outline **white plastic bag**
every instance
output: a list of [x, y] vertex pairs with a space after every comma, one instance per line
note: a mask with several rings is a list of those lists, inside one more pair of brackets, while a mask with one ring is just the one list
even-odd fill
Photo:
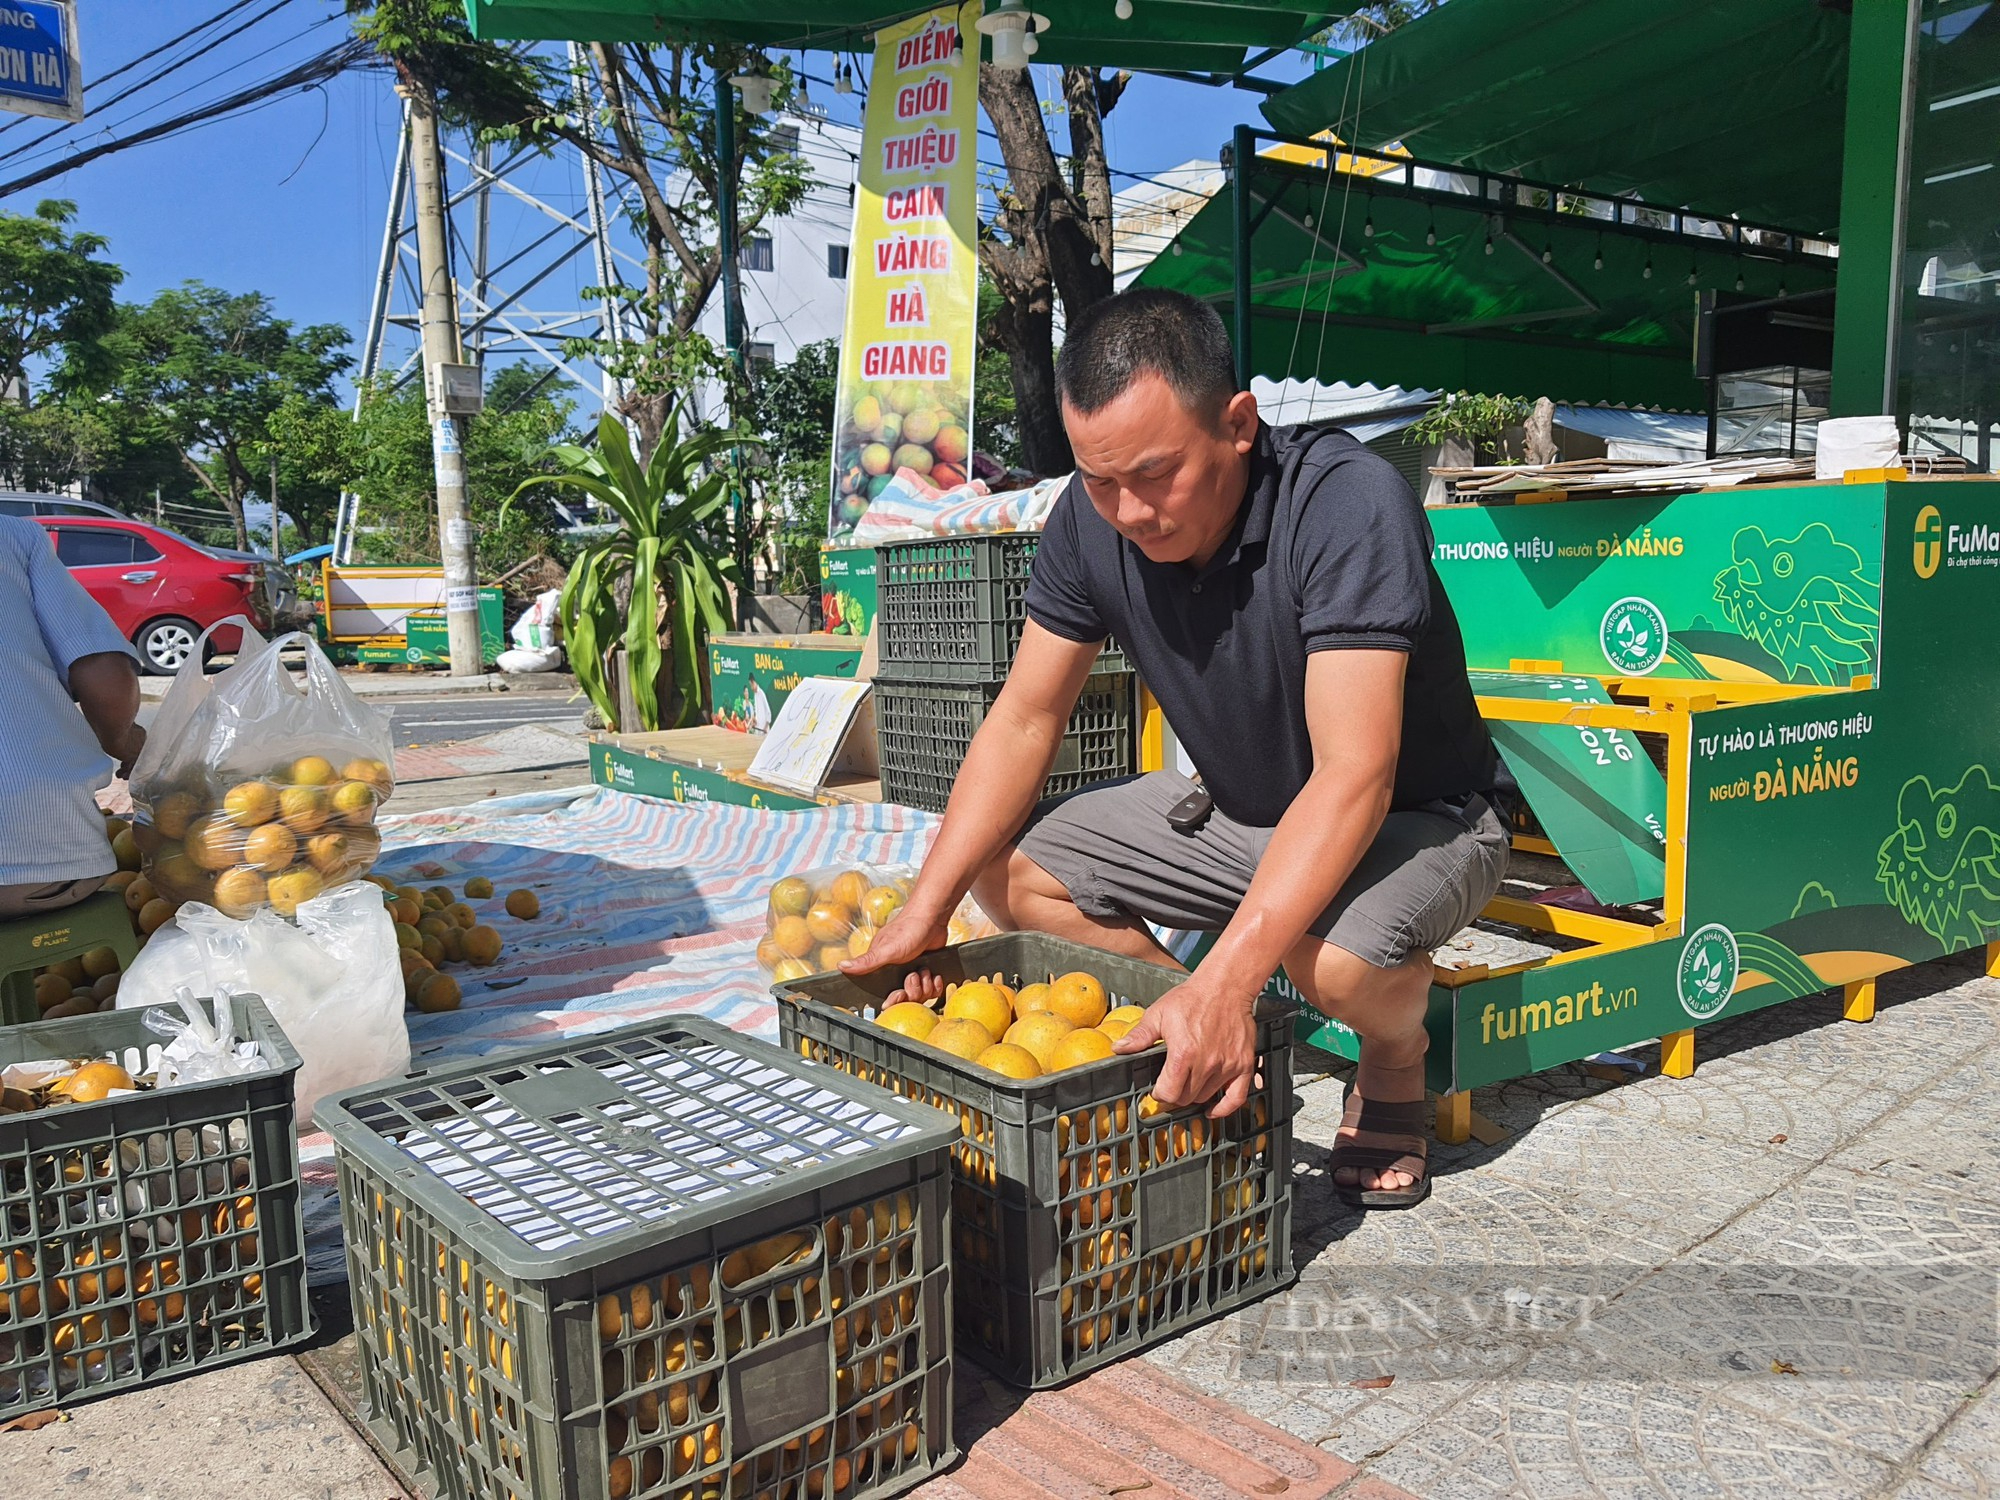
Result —
[[174, 921], [159, 929], [126, 972], [118, 992], [118, 1009], [173, 1006], [179, 986], [211, 996], [228, 987], [260, 996], [303, 1061], [294, 1083], [299, 1126], [309, 1125], [314, 1106], [324, 1094], [407, 1072], [410, 1054], [401, 971], [393, 921], [375, 884], [353, 881], [298, 906], [295, 925], [264, 908], [239, 921], [201, 902], [184, 905]]
[[564, 659], [562, 647], [552, 645], [544, 648], [515, 647], [500, 653], [494, 663], [503, 673], [512, 674], [537, 673], [555, 670], [562, 665]]
[[[394, 791], [388, 717], [356, 698], [312, 639], [298, 632], [267, 643], [239, 616], [244, 639], [233, 665], [212, 677], [203, 675], [199, 648], [175, 677], [131, 776], [134, 828], [150, 893], [173, 905], [189, 901], [211, 904], [235, 918], [268, 905], [286, 916], [326, 888], [354, 879], [371, 868], [381, 843], [374, 826], [378, 805]], [[279, 652], [291, 642], [304, 646], [304, 683], [284, 665]]]
[[545, 649], [556, 645], [559, 611], [560, 589], [552, 589], [541, 593], [517, 619], [509, 631], [515, 647], [525, 651]]

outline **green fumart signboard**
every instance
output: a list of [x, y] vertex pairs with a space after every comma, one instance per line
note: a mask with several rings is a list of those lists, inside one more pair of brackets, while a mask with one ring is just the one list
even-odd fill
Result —
[[750, 734], [768, 731], [778, 711], [802, 679], [813, 676], [852, 678], [859, 668], [864, 643], [859, 639], [821, 634], [793, 637], [729, 634], [710, 637], [708, 651], [713, 723]]
[[1559, 662], [1563, 672], [1840, 686], [1875, 671], [1880, 624], [1883, 536], [1879, 489], [1856, 485], [1783, 492], [1788, 500], [1769, 490], [1508, 506], [1458, 506], [1431, 511], [1435, 558], [1461, 621], [1471, 666], [1501, 670], [1522, 659]]
[[[1479, 666], [1532, 657], [1604, 677], [1628, 673], [1611, 655], [1658, 624], [1648, 613], [1618, 640], [1595, 632], [1619, 600], [1643, 596], [1666, 622], [1667, 650], [1649, 676], [1693, 676], [1676, 643], [1717, 682], [1791, 682], [1796, 694], [1742, 689], [1748, 700], [1653, 712], [1686, 785], [1684, 805], [1666, 807], [1667, 841], [1684, 840], [1684, 875], [1656, 926], [1639, 923], [1535, 966], [1432, 993], [1430, 1083], [1440, 1089], [1495, 1082], [2000, 940], [2000, 652], [1989, 625], [2000, 616], [2000, 485], [1968, 480], [1776, 489], [1648, 502], [1605, 501], [1432, 514], [1440, 544], [1543, 542], [1555, 557], [1441, 553], [1439, 567]], [[1664, 555], [1560, 555], [1587, 536], [1630, 533], [1680, 542]]]
[[873, 548], [829, 549], [821, 552], [821, 598], [825, 633], [852, 636], [866, 636], [878, 612], [877, 555]]

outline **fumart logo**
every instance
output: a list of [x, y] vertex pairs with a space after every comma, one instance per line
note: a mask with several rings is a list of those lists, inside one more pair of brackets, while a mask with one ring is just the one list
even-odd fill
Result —
[[1632, 675], [1643, 675], [1651, 672], [1664, 660], [1668, 647], [1668, 629], [1663, 613], [1651, 601], [1639, 596], [1629, 596], [1613, 603], [1602, 618], [1599, 641], [1605, 658], [1618, 671]]
[[1934, 576], [1940, 565], [1943, 547], [1944, 530], [1940, 512], [1935, 505], [1925, 505], [1918, 512], [1915, 523], [1913, 558], [1914, 570], [1919, 578], [1928, 579]]
[[1711, 923], [1700, 928], [1688, 938], [1682, 949], [1676, 970], [1677, 994], [1684, 1011], [1697, 1022], [1711, 1019], [1722, 1010], [1733, 993], [1740, 970], [1738, 946], [1733, 932], [1725, 926]]

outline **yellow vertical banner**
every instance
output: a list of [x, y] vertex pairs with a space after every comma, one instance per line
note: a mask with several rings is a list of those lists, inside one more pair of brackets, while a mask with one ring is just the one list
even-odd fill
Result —
[[867, 101], [836, 404], [830, 535], [847, 536], [875, 496], [903, 469], [941, 489], [964, 482], [969, 466], [977, 305], [977, 35], [969, 30], [980, 13], [979, 0], [929, 11], [878, 32]]

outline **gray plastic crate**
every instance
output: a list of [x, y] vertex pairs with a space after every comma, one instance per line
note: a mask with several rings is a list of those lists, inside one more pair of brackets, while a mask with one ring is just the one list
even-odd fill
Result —
[[1291, 1284], [1290, 1210], [1292, 1010], [1261, 1000], [1257, 1016], [1260, 1083], [1243, 1110], [1218, 1123], [1197, 1109], [1155, 1112], [1149, 1091], [1165, 1059], [1160, 1047], [1025, 1081], [1011, 1080], [880, 1027], [870, 1019], [911, 968], [922, 967], [953, 983], [998, 973], [1012, 987], [1080, 969], [1098, 976], [1115, 1004], [1150, 1004], [1183, 977], [1159, 967], [1037, 934], [1006, 934], [926, 955], [919, 964], [852, 979], [829, 973], [775, 986], [783, 1042], [801, 1054], [930, 1105], [959, 1120], [964, 1134], [953, 1149], [955, 1307], [960, 1344], [1013, 1384], [1043, 1388], [1128, 1355]]
[[[911, 683], [878, 676], [872, 689], [883, 795], [886, 801], [942, 813], [973, 738], [1005, 684], [969, 686], [927, 682]], [[1096, 783], [1133, 774], [1136, 769], [1134, 679], [1131, 673], [1094, 673], [1086, 679], [1043, 792], [1045, 796], [1061, 795]]]
[[[1003, 681], [1017, 652], [1026, 616], [1025, 598], [1039, 532], [959, 536], [889, 544], [877, 549], [878, 647], [884, 674], [903, 680], [980, 684]], [[1115, 641], [1107, 643], [1092, 670], [1099, 672], [1127, 671], [1127, 660]]]
[[703, 1020], [657, 1021], [347, 1092], [318, 1108], [337, 1146], [351, 1291], [371, 1430], [439, 1496], [614, 1500], [658, 1495], [707, 1500], [863, 1500], [897, 1494], [952, 1462], [947, 1147], [957, 1127], [911, 1104]]
[[[256, 1039], [274, 1065], [261, 1073], [0, 1117], [0, 1417], [94, 1397], [280, 1349], [310, 1336], [316, 1327], [307, 1301], [293, 1089], [299, 1058], [260, 999], [238, 997], [239, 1033]], [[52, 1058], [114, 1058], [130, 1072], [151, 1071], [162, 1043], [135, 1009], [31, 1023], [0, 1030], [0, 1064]]]

